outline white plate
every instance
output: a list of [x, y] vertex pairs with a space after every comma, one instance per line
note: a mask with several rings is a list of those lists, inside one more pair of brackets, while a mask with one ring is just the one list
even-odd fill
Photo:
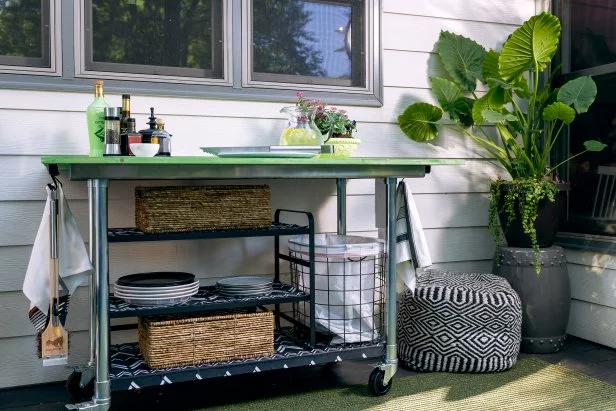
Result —
[[174, 305], [179, 304], [184, 302], [190, 299], [190, 295], [189, 297], [179, 297], [168, 299], [150, 299], [128, 298], [123, 298], [123, 300], [130, 304], [140, 306], [153, 306]]
[[141, 294], [137, 294], [125, 292], [116, 292], [115, 295], [120, 298], [126, 298], [149, 299], [155, 299], [174, 298], [185, 297], [195, 295], [198, 291], [198, 289], [194, 290], [190, 290], [178, 292], [168, 293], [163, 293]]
[[194, 283], [186, 285], [173, 286], [161, 287], [138, 287], [124, 286], [116, 284], [114, 286], [114, 290], [117, 292], [125, 292], [139, 294], [144, 294], [168, 292], [192, 290], [199, 287], [199, 281], [195, 281]]
[[227, 286], [232, 287], [258, 287], [269, 286], [273, 284], [272, 280], [261, 277], [255, 276], [239, 276], [237, 277], [231, 277], [223, 279], [217, 281], [217, 287], [225, 287]]

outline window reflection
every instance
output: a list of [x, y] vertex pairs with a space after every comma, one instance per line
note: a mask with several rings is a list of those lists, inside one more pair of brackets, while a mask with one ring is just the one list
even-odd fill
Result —
[[26, 66], [49, 67], [50, 63], [49, 18], [49, 1], [33, 0], [0, 0], [0, 64], [9, 65]]
[[[343, 84], [362, 82], [357, 75], [363, 73], [363, 45], [361, 41], [353, 42], [351, 37], [355, 31], [363, 38], [362, 18], [363, 12], [363, 1], [347, 2], [329, 2], [282, 0], [254, 0], [252, 5], [253, 15], [252, 38], [252, 66], [253, 78], [268, 81], [275, 81], [277, 77], [266, 74], [346, 80]], [[298, 78], [291, 81], [311, 83], [319, 81]]]

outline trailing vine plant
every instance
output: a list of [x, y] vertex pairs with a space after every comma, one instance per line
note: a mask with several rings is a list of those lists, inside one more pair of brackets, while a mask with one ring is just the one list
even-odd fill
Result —
[[[506, 181], [499, 178], [490, 184], [490, 199], [488, 217], [488, 228], [498, 246], [503, 240], [503, 233], [516, 218], [520, 218], [523, 231], [530, 239], [534, 253], [536, 274], [540, 273], [541, 265], [539, 248], [535, 226], [535, 222], [541, 200], [553, 202], [559, 190], [552, 180], [546, 179], [538, 181], [533, 179], [519, 179], [512, 181]], [[506, 226], [501, 229], [499, 217], [500, 212], [507, 216]], [[500, 265], [500, 260], [497, 256], [496, 264]], [[507, 189], [502, 189], [505, 184]]]

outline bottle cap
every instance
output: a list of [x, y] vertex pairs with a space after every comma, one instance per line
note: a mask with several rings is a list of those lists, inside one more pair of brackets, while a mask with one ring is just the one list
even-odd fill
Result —
[[104, 85], [104, 81], [102, 80], [95, 80], [94, 83], [95, 86], [102, 86]]

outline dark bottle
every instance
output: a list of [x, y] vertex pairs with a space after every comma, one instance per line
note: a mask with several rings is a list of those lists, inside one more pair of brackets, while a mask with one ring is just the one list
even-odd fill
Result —
[[156, 129], [156, 118], [154, 115], [154, 106], [149, 109], [151, 110], [151, 114], [149, 118], [151, 120], [146, 124], [150, 125], [148, 129], [144, 129], [138, 131], [142, 136], [142, 142], [145, 143], [150, 143], [152, 134]]
[[130, 111], [130, 95], [126, 94], [122, 94], [122, 102], [120, 122], [120, 143], [121, 155], [128, 156], [128, 142], [127, 138], [128, 126], [128, 120], [131, 114]]
[[141, 134], [137, 133], [135, 130], [135, 118], [128, 118], [127, 122], [128, 128], [126, 135], [127, 145], [128, 145], [127, 150], [128, 155], [134, 155], [130, 149], [130, 145], [134, 143], [142, 143], [142, 138]]

